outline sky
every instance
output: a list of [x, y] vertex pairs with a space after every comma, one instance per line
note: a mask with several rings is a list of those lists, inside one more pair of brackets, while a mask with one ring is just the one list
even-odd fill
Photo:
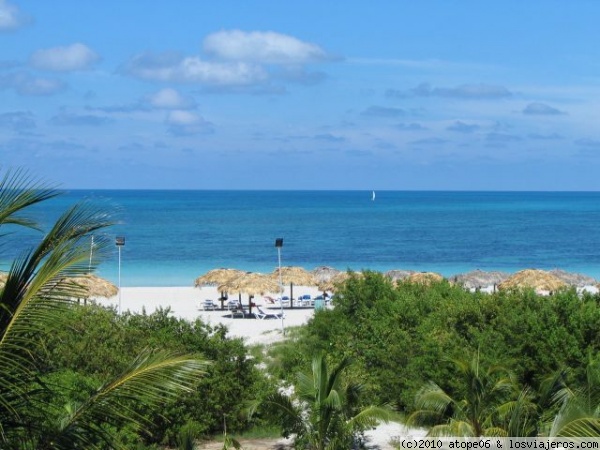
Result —
[[70, 189], [240, 189], [479, 190], [600, 190], [600, 2], [591, 0], [385, 1], [266, 0], [202, 2], [193, 0], [84, 2], [80, 1], [0, 0], [0, 169], [24, 168], [32, 175]]

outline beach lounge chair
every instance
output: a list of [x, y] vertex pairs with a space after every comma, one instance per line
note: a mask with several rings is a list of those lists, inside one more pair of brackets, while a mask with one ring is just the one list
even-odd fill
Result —
[[255, 317], [262, 320], [267, 319], [281, 319], [282, 317], [282, 313], [279, 313], [267, 312], [263, 310], [259, 307], [257, 305], [257, 313], [255, 313]]
[[217, 305], [211, 299], [208, 299], [204, 300], [202, 307], [204, 311], [213, 311], [217, 309]]
[[248, 314], [248, 309], [240, 304], [238, 302], [234, 307], [233, 305], [229, 307], [230, 317], [233, 318], [245, 318], [250, 317]]
[[301, 297], [301, 306], [304, 307], [309, 307], [314, 305], [314, 302], [309, 294], [306, 294]]
[[231, 311], [238, 309], [241, 306], [239, 302], [236, 300], [229, 300], [227, 303], [227, 308], [230, 312]]

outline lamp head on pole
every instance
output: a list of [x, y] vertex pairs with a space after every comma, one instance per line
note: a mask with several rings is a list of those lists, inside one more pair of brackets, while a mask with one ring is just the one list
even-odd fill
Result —
[[280, 248], [283, 246], [283, 238], [276, 238], [275, 243], [275, 247]]
[[117, 236], [116, 239], [116, 246], [124, 246], [125, 244], [125, 237], [121, 236]]

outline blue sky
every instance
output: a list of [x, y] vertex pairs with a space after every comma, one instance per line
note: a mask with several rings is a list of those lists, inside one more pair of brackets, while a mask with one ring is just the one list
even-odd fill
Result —
[[600, 1], [372, 1], [368, 2], [280, 1], [78, 1], [0, 0], [0, 166], [26, 168], [33, 174], [68, 188], [127, 188], [188, 189], [596, 190], [600, 189], [600, 26]]

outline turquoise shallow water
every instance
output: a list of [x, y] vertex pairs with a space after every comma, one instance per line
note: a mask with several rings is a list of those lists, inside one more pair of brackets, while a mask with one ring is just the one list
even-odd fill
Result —
[[[375, 270], [405, 269], [437, 271], [447, 276], [474, 269], [514, 271], [530, 267], [576, 271], [600, 278], [600, 193], [462, 192], [377, 192], [376, 201], [371, 201], [371, 192], [354, 191], [86, 191], [73, 191], [38, 208], [37, 212], [43, 222], [48, 223], [69, 205], [85, 198], [110, 208], [121, 223], [109, 231], [111, 240], [118, 235], [127, 237], [121, 256], [121, 285], [126, 286], [181, 286], [193, 284], [194, 278], [214, 267], [232, 267], [252, 271], [272, 271], [277, 265], [277, 252], [274, 246], [275, 238], [283, 237], [282, 264], [303, 266], [308, 269], [321, 265], [357, 270], [367, 268]], [[2, 247], [4, 261], [30, 243], [30, 234], [11, 236], [11, 248]], [[116, 282], [118, 275], [118, 254], [115, 246], [113, 257], [103, 263], [98, 271], [102, 275]]]

